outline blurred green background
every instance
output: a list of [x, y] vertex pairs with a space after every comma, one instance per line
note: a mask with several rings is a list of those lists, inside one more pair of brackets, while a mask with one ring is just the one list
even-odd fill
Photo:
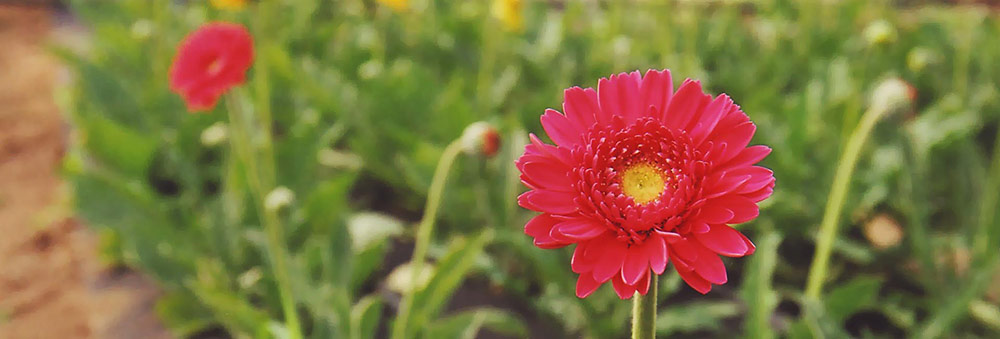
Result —
[[[1000, 23], [996, 7], [935, 1], [637, 1], [260, 0], [229, 7], [204, 1], [75, 1], [69, 7], [91, 32], [88, 49], [52, 48], [73, 69], [73, 85], [61, 90], [57, 98], [73, 123], [74, 137], [64, 167], [79, 215], [100, 234], [102, 255], [109, 265], [126, 265], [153, 277], [166, 294], [155, 306], [164, 323], [179, 337], [270, 338], [287, 334], [264, 229], [243, 166], [227, 148], [228, 122], [224, 104], [206, 114], [188, 114], [178, 96], [168, 90], [167, 72], [179, 40], [205, 22], [221, 20], [244, 23], [255, 36], [256, 61], [241, 92], [246, 106], [271, 113], [266, 125], [274, 144], [274, 183], [292, 192], [279, 205], [291, 290], [304, 335], [310, 338], [367, 338], [388, 336], [403, 291], [416, 291], [408, 338], [566, 337], [627, 338], [631, 305], [604, 286], [586, 300], [575, 297], [570, 248], [552, 251], [536, 249], [522, 227], [533, 214], [514, 203], [523, 188], [513, 165], [531, 132], [542, 135], [538, 118], [545, 108], [561, 108], [564, 87], [595, 87], [598, 78], [622, 71], [670, 68], [677, 83], [687, 77], [702, 80], [711, 94], [728, 93], [759, 126], [753, 144], [767, 144], [775, 150], [763, 163], [778, 178], [774, 195], [762, 204], [760, 218], [738, 227], [757, 244], [757, 252], [748, 258], [726, 261], [731, 281], [703, 296], [684, 285], [671, 270], [661, 278], [658, 335], [682, 338], [989, 337], [1000, 337], [1000, 219], [1000, 91]], [[828, 212], [840, 217], [820, 298], [803, 297], [819, 229], [846, 143], [878, 97], [872, 90], [887, 78], [900, 78], [912, 86], [913, 103], [878, 120], [860, 151], [855, 172], [846, 177], [846, 200]], [[406, 269], [434, 171], [445, 147], [475, 121], [487, 121], [499, 129], [503, 145], [496, 156], [462, 155], [450, 170], [431, 242], [425, 280], [414, 281]]]

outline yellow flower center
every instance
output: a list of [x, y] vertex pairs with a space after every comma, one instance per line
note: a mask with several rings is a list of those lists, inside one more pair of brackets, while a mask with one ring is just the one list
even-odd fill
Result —
[[621, 186], [624, 194], [632, 198], [636, 203], [643, 204], [656, 200], [665, 191], [665, 182], [663, 172], [657, 167], [648, 163], [643, 162], [634, 164], [626, 168], [621, 177]]

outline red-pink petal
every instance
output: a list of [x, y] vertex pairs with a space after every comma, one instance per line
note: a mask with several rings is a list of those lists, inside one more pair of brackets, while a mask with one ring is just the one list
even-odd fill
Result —
[[754, 201], [741, 195], [726, 195], [712, 200], [707, 203], [707, 204], [724, 206], [734, 213], [734, 217], [728, 223], [735, 224], [746, 222], [756, 218], [759, 214], [759, 208]]
[[551, 237], [550, 234], [555, 224], [561, 221], [548, 214], [541, 214], [531, 219], [525, 226], [524, 230], [526, 234], [534, 238], [534, 244], [541, 248], [548, 249], [559, 248], [567, 245], [569, 243]]
[[723, 284], [727, 282], [727, 276], [725, 267], [723, 262], [719, 256], [705, 248], [701, 247], [698, 260], [693, 266], [698, 275], [705, 279], [707, 281], [714, 284]]
[[569, 214], [577, 211], [577, 205], [572, 201], [576, 196], [574, 192], [569, 192], [545, 190], [539, 190], [535, 189], [524, 193], [518, 197], [518, 201], [519, 205], [525, 208], [541, 212], [545, 212], [555, 214]]
[[700, 293], [706, 294], [710, 291], [712, 286], [711, 283], [702, 278], [697, 274], [693, 271], [686, 271], [678, 269], [677, 271], [683, 280], [691, 287]]
[[644, 248], [649, 259], [651, 270], [657, 274], [661, 274], [664, 272], [668, 259], [666, 241], [660, 236], [654, 233], [646, 240]]
[[557, 111], [551, 109], [547, 109], [540, 119], [541, 123], [547, 134], [557, 145], [565, 147], [571, 147], [577, 144], [581, 141], [582, 131], [578, 130], [574, 124], [569, 121], [568, 118]]
[[771, 153], [772, 149], [770, 147], [762, 145], [756, 145], [745, 148], [739, 152], [736, 156], [717, 168], [717, 169], [732, 168], [741, 168], [758, 163]]
[[620, 272], [626, 254], [627, 248], [625, 244], [619, 241], [611, 241], [602, 245], [599, 252], [600, 256], [597, 260], [596, 264], [592, 273], [595, 280], [602, 282], [609, 280]]
[[595, 116], [600, 110], [598, 103], [597, 93], [591, 88], [583, 89], [579, 87], [572, 87], [564, 90], [564, 98], [563, 109], [569, 119], [584, 129], [588, 129], [596, 123]]
[[569, 176], [569, 168], [556, 161], [533, 161], [522, 164], [521, 169], [523, 175], [527, 176], [536, 187], [555, 190], [566, 191], [571, 191], [573, 183]]
[[721, 137], [714, 140], [717, 142], [727, 143], [727, 150], [715, 160], [724, 162], [728, 161], [745, 149], [751, 140], [756, 130], [756, 126], [751, 122], [747, 122], [727, 130], [727, 133]]
[[645, 295], [648, 293], [650, 285], [650, 280], [651, 278], [649, 274], [647, 274], [643, 276], [643, 277], [639, 282], [635, 284], [636, 291], [640, 293], [641, 295]]
[[587, 240], [598, 236], [608, 231], [607, 226], [594, 220], [587, 218], [575, 218], [559, 223], [555, 227], [562, 235], [573, 240], [578, 241]]
[[649, 272], [649, 259], [646, 253], [638, 246], [633, 246], [628, 249], [622, 268], [621, 277], [626, 284], [633, 285], [637, 283], [641, 278]]
[[696, 239], [704, 246], [715, 253], [731, 257], [740, 257], [746, 255], [750, 250], [748, 244], [744, 239], [746, 238], [736, 230], [726, 225], [712, 225], [709, 231], [705, 233], [695, 235]]
[[591, 294], [599, 288], [602, 283], [594, 280], [589, 274], [581, 274], [578, 278], [576, 286], [576, 295], [580, 298], [585, 298]]
[[720, 224], [728, 222], [735, 216], [734, 212], [726, 208], [721, 204], [709, 204], [709, 205], [702, 207], [698, 216], [698, 220], [710, 224]]
[[[571, 259], [571, 270], [575, 273], [579, 274], [588, 273], [592, 271], [595, 264], [594, 260], [586, 255], [590, 242], [583, 242], [577, 244]], [[592, 276], [589, 273], [588, 276]]]
[[677, 129], [681, 129], [709, 103], [710, 97], [703, 92], [699, 81], [693, 81], [689, 79], [685, 81], [673, 96], [664, 115], [665, 119], [664, 124], [669, 127]]
[[[640, 87], [640, 109], [646, 109], [653, 107], [662, 114], [666, 109], [672, 95], [673, 87], [670, 71], [666, 70], [662, 71], [648, 70], [642, 80]], [[661, 120], [662, 122], [662, 116], [657, 116]]]
[[693, 144], [698, 145], [713, 131], [719, 122], [732, 108], [734, 104], [730, 98], [725, 94], [721, 94], [714, 99], [711, 103], [707, 105], [705, 109], [700, 116], [695, 118], [692, 122], [690, 133], [692, 138]]
[[620, 299], [624, 300], [629, 298], [633, 296], [636, 291], [636, 287], [625, 283], [620, 276], [617, 276], [612, 279], [613, 287]]

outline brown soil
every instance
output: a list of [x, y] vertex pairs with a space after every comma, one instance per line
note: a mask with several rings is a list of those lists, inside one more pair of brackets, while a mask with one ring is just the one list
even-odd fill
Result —
[[169, 338], [152, 311], [158, 292], [148, 281], [133, 273], [113, 275], [100, 266], [95, 251], [95, 236], [70, 217], [64, 186], [59, 176], [59, 165], [65, 149], [67, 128], [53, 99], [53, 89], [59, 66], [44, 50], [51, 30], [51, 11], [37, 6], [0, 6], [0, 338]]

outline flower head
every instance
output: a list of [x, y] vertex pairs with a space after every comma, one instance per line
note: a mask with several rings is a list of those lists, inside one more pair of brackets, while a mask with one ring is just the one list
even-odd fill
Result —
[[217, 22], [206, 24], [187, 36], [178, 47], [178, 52], [174, 59], [169, 72], [171, 90], [181, 95], [185, 101], [189, 111], [201, 111], [213, 109], [221, 95], [231, 88], [244, 82], [246, 72], [253, 62], [253, 42], [250, 33], [241, 25], [230, 23]]
[[495, 127], [486, 122], [480, 121], [469, 125], [463, 132], [461, 139], [464, 152], [468, 154], [478, 154], [487, 157], [492, 157], [498, 152], [500, 145], [500, 136]]
[[523, 26], [522, 11], [522, 0], [494, 0], [491, 7], [491, 12], [494, 17], [500, 20], [506, 30], [513, 32], [520, 32]]
[[674, 92], [669, 71], [650, 70], [642, 77], [638, 71], [600, 79], [598, 89], [573, 87], [565, 91], [563, 113], [549, 109], [541, 117], [542, 126], [555, 145], [546, 144], [534, 135], [517, 163], [522, 181], [530, 190], [517, 198], [520, 206], [542, 213], [526, 223], [525, 231], [539, 248], [548, 249], [576, 244], [570, 268], [579, 275], [576, 287], [578, 297], [586, 297], [609, 279], [620, 298], [629, 298], [636, 292], [647, 294], [651, 275], [663, 273], [669, 260], [687, 284], [702, 293], [707, 293], [713, 285], [727, 282], [726, 271], [720, 256], [738, 257], [751, 254], [755, 248], [750, 239], [728, 225], [750, 221], [758, 216], [758, 203], [771, 195], [775, 181], [771, 170], [754, 165], [771, 152], [768, 146], [748, 146], [756, 127], [725, 93], [714, 98], [704, 93], [698, 81], [687, 80]]
[[243, 9], [246, 6], [247, 0], [210, 0], [211, 5], [217, 9], [234, 11]]
[[376, 0], [381, 4], [389, 7], [393, 10], [399, 12], [406, 11], [409, 6], [409, 0]]

